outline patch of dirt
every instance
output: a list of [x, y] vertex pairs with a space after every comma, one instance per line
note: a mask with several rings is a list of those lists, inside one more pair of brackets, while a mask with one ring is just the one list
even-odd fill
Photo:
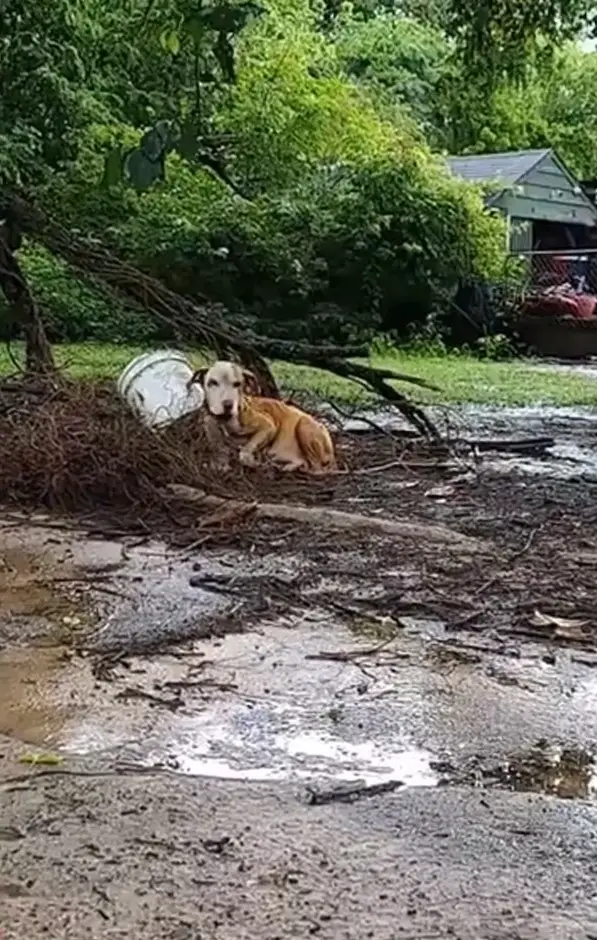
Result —
[[[0, 556], [0, 616], [44, 616], [51, 618], [66, 614], [71, 602], [57, 590], [55, 579], [57, 572], [57, 566], [55, 560], [44, 559], [43, 553], [38, 555], [18, 548], [8, 548]], [[59, 566], [60, 576], [64, 573]]]
[[30, 642], [35, 640], [47, 645], [59, 644], [72, 641], [77, 632], [93, 623], [94, 616], [75, 587], [85, 575], [72, 563], [69, 551], [58, 553], [53, 545], [40, 546], [35, 549], [19, 544], [18, 533], [19, 526], [15, 526], [12, 531], [18, 537], [11, 540], [4, 536], [0, 545], [0, 644]]
[[57, 701], [54, 692], [54, 680], [58, 678], [60, 669], [64, 663], [65, 649], [51, 647], [36, 648], [20, 646], [0, 651], [0, 734], [30, 745], [42, 746], [47, 744], [62, 724], [64, 717], [73, 706], [69, 699]]

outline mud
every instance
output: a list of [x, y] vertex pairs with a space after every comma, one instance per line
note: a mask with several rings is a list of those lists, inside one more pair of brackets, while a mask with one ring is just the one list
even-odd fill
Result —
[[[439, 937], [564, 940], [597, 936], [595, 897], [597, 682], [594, 491], [581, 475], [527, 471], [526, 462], [562, 466], [561, 453], [537, 461], [436, 462], [422, 468], [407, 453], [389, 471], [334, 485], [336, 505], [442, 523], [490, 542], [492, 552], [462, 557], [436, 546], [256, 525], [232, 546], [224, 530], [200, 548], [166, 549], [157, 541], [90, 539], [55, 527], [56, 520], [5, 518], [0, 526], [0, 853], [0, 923], [4, 937], [264, 937]], [[518, 419], [525, 433], [551, 433], [557, 445], [593, 454], [592, 419], [565, 413], [532, 421], [528, 413]], [[401, 783], [397, 789], [350, 804], [334, 801], [336, 787]], [[373, 466], [391, 458], [394, 443], [359, 438], [353, 454]], [[511, 419], [487, 414], [474, 427], [475, 435], [513, 434]], [[312, 790], [333, 795], [323, 806], [308, 805]], [[314, 496], [301, 489], [294, 497], [307, 502]]]

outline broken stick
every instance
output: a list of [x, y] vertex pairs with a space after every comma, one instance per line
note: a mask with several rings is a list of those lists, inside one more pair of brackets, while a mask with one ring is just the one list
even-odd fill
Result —
[[482, 542], [440, 525], [429, 525], [422, 523], [369, 516], [316, 506], [306, 506], [282, 503], [248, 502], [224, 499], [183, 484], [169, 484], [164, 488], [168, 494], [189, 503], [211, 509], [226, 507], [238, 509], [240, 516], [252, 513], [257, 517], [296, 522], [339, 530], [367, 531], [383, 535], [407, 538], [423, 543], [442, 544], [452, 551], [479, 553], [488, 548]]

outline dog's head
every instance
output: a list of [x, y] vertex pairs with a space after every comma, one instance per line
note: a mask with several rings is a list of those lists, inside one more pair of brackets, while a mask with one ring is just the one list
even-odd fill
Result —
[[205, 389], [205, 405], [210, 415], [224, 422], [238, 420], [244, 395], [259, 392], [258, 382], [253, 373], [232, 362], [226, 361], [218, 361], [211, 366], [197, 370], [191, 379], [189, 384], [197, 382]]

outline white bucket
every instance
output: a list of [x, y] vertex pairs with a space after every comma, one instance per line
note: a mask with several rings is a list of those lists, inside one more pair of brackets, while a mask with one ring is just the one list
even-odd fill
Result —
[[117, 390], [121, 397], [148, 427], [157, 428], [168, 424], [188, 413], [200, 409], [204, 400], [204, 392], [201, 386], [196, 383], [187, 389], [187, 384], [194, 371], [185, 355], [177, 350], [162, 350], [137, 356], [123, 371], [118, 379]]

